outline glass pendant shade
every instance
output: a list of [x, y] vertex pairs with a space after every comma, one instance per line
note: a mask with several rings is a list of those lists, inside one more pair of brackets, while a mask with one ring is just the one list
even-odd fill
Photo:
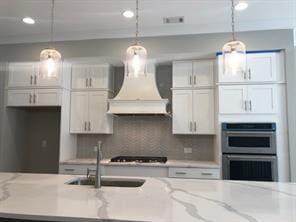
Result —
[[145, 75], [146, 63], [147, 57], [147, 53], [146, 49], [142, 46], [138, 44], [134, 44], [129, 47], [128, 48], [126, 52], [126, 73], [128, 75], [126, 76], [138, 78], [137, 77]]
[[44, 78], [56, 78], [58, 74], [59, 69], [61, 62], [61, 53], [56, 50], [52, 48], [48, 48], [41, 51], [40, 56], [40, 73], [43, 77]]
[[244, 43], [239, 41], [234, 40], [228, 42], [224, 45], [222, 50], [223, 56], [223, 73], [226, 75], [235, 75], [240, 74], [246, 72], [246, 60], [247, 62], [246, 53], [246, 47]]

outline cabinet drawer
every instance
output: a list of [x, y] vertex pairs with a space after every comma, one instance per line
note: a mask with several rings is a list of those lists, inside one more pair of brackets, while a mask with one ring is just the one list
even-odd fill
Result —
[[169, 168], [169, 177], [176, 178], [187, 178], [206, 179], [220, 179], [220, 169], [201, 168]]
[[94, 170], [95, 170], [95, 166], [93, 165], [84, 165], [76, 164], [78, 165], [72, 164], [61, 164], [59, 167], [59, 174], [63, 174], [80, 175], [86, 175], [87, 173], [87, 168]]

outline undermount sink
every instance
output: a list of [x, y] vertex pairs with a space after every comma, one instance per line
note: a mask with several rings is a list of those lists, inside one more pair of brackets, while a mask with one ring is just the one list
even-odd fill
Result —
[[[101, 182], [101, 186], [118, 187], [132, 187], [130, 188], [137, 187], [141, 187], [145, 182], [145, 180], [141, 179], [136, 179], [118, 178], [102, 178]], [[95, 184], [95, 180], [88, 178], [78, 178], [76, 179], [68, 182], [65, 184], [72, 185], [77, 185], [94, 186]]]

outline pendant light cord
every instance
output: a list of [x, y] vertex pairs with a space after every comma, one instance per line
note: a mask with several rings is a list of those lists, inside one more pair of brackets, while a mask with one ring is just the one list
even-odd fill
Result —
[[55, 0], [52, 0], [51, 15], [51, 33], [50, 38], [51, 46], [53, 43], [53, 39], [54, 25], [54, 12]]
[[138, 0], [136, 0], [136, 34], [135, 32], [136, 36], [136, 44], [138, 44], [138, 40], [139, 30], [139, 4]]
[[235, 17], [234, 12], [235, 8], [234, 4], [234, 0], [231, 0], [231, 20], [232, 34], [232, 40], [235, 41]]

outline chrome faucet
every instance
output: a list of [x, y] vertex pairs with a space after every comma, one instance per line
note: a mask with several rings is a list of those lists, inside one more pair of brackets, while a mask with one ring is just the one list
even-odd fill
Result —
[[[95, 170], [87, 169], [87, 179], [94, 180], [92, 179], [96, 180], [94, 182], [95, 188], [100, 188], [101, 186], [101, 170], [100, 161], [102, 158], [102, 142], [100, 141], [98, 141], [98, 146], [96, 146], [95, 145], [94, 150], [97, 154], [96, 159], [96, 168]], [[92, 175], [92, 172], [96, 173], [94, 174], [96, 175]]]

